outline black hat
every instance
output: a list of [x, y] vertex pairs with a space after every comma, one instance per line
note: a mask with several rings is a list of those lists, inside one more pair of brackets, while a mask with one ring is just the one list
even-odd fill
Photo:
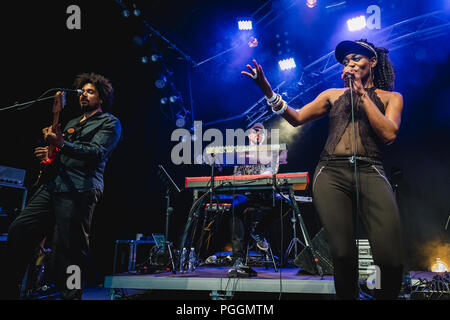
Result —
[[375, 49], [366, 43], [361, 41], [350, 41], [346, 40], [348, 41], [343, 41], [339, 43], [336, 47], [335, 52], [335, 56], [338, 62], [342, 64], [345, 57], [349, 54], [361, 54], [370, 58], [374, 57], [378, 57]]

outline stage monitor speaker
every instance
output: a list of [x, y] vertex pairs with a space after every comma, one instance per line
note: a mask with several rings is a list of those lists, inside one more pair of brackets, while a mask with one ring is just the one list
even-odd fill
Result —
[[[330, 275], [334, 274], [334, 270], [331, 255], [325, 235], [324, 229], [322, 228], [311, 241], [317, 259], [318, 259], [317, 263], [321, 267], [323, 275]], [[295, 265], [300, 268], [304, 271], [310, 274], [318, 274], [314, 262], [313, 258], [308, 250], [305, 247], [297, 256], [294, 261]]]

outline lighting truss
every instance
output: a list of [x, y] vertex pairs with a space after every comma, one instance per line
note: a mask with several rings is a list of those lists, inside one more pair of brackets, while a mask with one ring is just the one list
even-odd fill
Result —
[[[376, 42], [378, 46], [388, 47], [391, 52], [420, 41], [435, 38], [441, 36], [450, 32], [450, 17], [448, 12], [443, 10], [436, 11], [409, 19], [403, 21], [377, 31], [370, 33], [371, 42]], [[301, 98], [314, 89], [323, 85], [329, 82], [331, 78], [335, 77], [341, 72], [340, 65], [335, 59], [334, 50], [304, 67], [300, 79], [296, 80], [294, 84], [286, 84], [292, 88], [297, 88], [297, 94], [293, 97], [289, 99], [288, 104], [297, 99]], [[255, 121], [264, 122], [273, 117], [273, 113], [268, 109], [263, 98], [261, 98], [251, 107], [244, 112], [241, 116], [246, 118], [247, 126], [250, 127]], [[264, 106], [260, 104], [264, 102]]]

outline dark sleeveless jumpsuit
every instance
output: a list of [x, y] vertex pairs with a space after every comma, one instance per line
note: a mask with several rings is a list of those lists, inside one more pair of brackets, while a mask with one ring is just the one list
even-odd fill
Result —
[[[335, 102], [330, 109], [329, 135], [314, 175], [312, 188], [315, 207], [326, 232], [334, 265], [334, 279], [337, 299], [357, 299], [359, 294], [358, 283], [358, 254], [356, 244], [356, 194], [354, 168], [349, 159], [353, 154], [353, 147], [350, 90], [346, 90]], [[375, 299], [397, 299], [400, 290], [403, 270], [401, 235], [399, 213], [393, 190], [385, 174], [382, 162], [383, 143], [373, 130], [360, 101], [354, 94], [356, 127], [357, 135], [357, 172], [360, 210], [358, 218], [365, 230], [370, 244], [375, 265], [380, 268], [381, 288], [375, 290]], [[366, 89], [370, 98], [384, 115], [384, 105], [373, 88]]]

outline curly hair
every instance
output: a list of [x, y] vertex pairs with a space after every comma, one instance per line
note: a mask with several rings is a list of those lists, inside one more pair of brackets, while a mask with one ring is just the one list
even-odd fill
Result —
[[99, 93], [99, 97], [103, 102], [102, 108], [107, 109], [111, 107], [113, 102], [114, 95], [114, 91], [110, 80], [101, 75], [93, 73], [83, 73], [76, 76], [74, 83], [74, 87], [77, 89], [82, 89], [84, 85], [89, 83], [95, 86], [95, 87]]

